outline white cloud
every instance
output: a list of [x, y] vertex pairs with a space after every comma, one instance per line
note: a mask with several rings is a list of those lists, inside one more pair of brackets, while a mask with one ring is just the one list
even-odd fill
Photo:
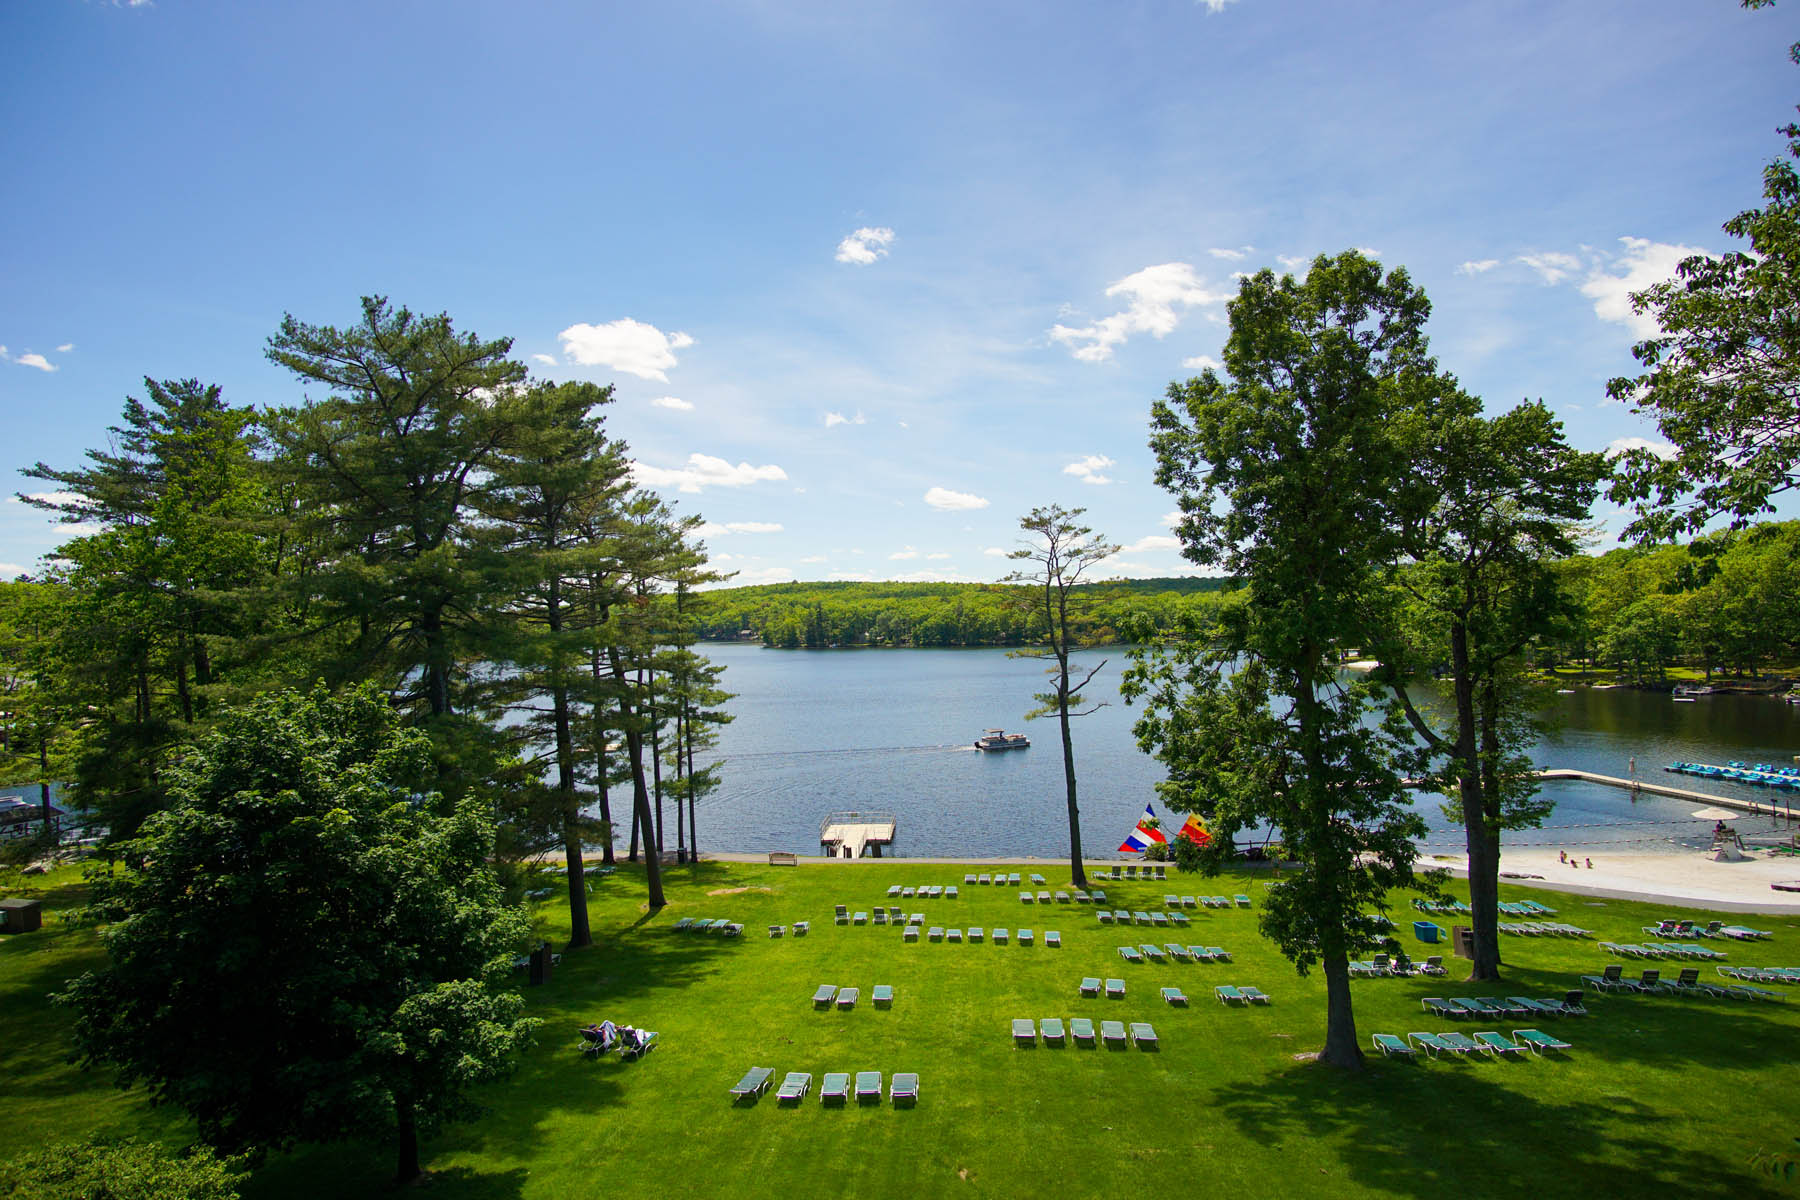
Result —
[[1294, 271], [1309, 265], [1311, 260], [1303, 256], [1293, 256], [1277, 255], [1277, 262], [1287, 271]]
[[[67, 491], [54, 491], [50, 492], [25, 494], [24, 498], [49, 504], [61, 505], [71, 503], [82, 498], [78, 493]], [[8, 503], [21, 503], [25, 501], [18, 496], [8, 497]]]
[[892, 553], [888, 556], [889, 560], [910, 560], [920, 558], [920, 552], [911, 546], [907, 546], [903, 550]]
[[924, 494], [924, 502], [931, 507], [943, 511], [955, 511], [981, 509], [988, 507], [990, 503], [987, 499], [970, 494], [957, 492], [940, 487], [933, 487]]
[[715, 536], [726, 533], [745, 534], [762, 534], [784, 532], [784, 526], [778, 523], [760, 522], [734, 522], [716, 523], [708, 522], [698, 527], [697, 532], [701, 537]]
[[547, 366], [553, 366], [557, 365], [557, 361], [553, 356], [539, 353], [535, 353], [530, 356], [537, 363]]
[[1009, 556], [1010, 551], [1004, 548], [998, 547], [988, 547], [983, 550], [983, 556], [1004, 558]]
[[661, 396], [651, 400], [651, 406], [681, 412], [693, 411], [694, 407], [692, 403], [673, 396]]
[[893, 581], [902, 582], [937, 583], [956, 582], [969, 582], [968, 578], [957, 571], [929, 568], [925, 569], [897, 574], [891, 577]]
[[1236, 0], [1194, 0], [1197, 4], [1206, 8], [1209, 14], [1217, 14], [1223, 12], [1228, 4], [1236, 2]]
[[1182, 518], [1182, 513], [1178, 510], [1172, 510], [1159, 518], [1161, 524], [1166, 527], [1173, 528], [1179, 524]]
[[1179, 551], [1181, 544], [1178, 538], [1165, 535], [1148, 535], [1131, 544], [1121, 547], [1120, 553], [1140, 553], [1158, 551]]
[[861, 425], [866, 424], [866, 418], [860, 410], [853, 416], [846, 416], [838, 412], [833, 411], [825, 413], [824, 422], [826, 428], [831, 428], [843, 424], [850, 424]]
[[790, 582], [794, 581], [794, 572], [788, 567], [769, 567], [754, 570], [740, 571], [722, 586], [737, 587]]
[[56, 352], [63, 354], [72, 352], [75, 348], [75, 344], [71, 342], [61, 344], [56, 347]]
[[1227, 248], [1210, 248], [1208, 252], [1211, 256], [1219, 259], [1233, 261], [1241, 260], [1254, 250], [1254, 246], [1245, 245], [1235, 249]]
[[1080, 361], [1101, 362], [1111, 359], [1114, 348], [1135, 333], [1149, 333], [1160, 339], [1176, 328], [1181, 318], [1177, 308], [1221, 304], [1232, 297], [1228, 291], [1211, 292], [1189, 263], [1167, 263], [1148, 267], [1109, 286], [1105, 295], [1126, 297], [1127, 309], [1077, 329], [1059, 323], [1050, 330], [1051, 338], [1071, 347], [1073, 356]]
[[666, 370], [677, 365], [676, 351], [694, 345], [694, 339], [685, 332], [665, 333], [653, 326], [627, 317], [602, 325], [579, 323], [571, 326], [557, 334], [566, 356], [582, 366], [605, 366], [642, 378], [667, 382]]
[[828, 561], [827, 556], [823, 555], [810, 555], [801, 558], [799, 561], [806, 564], [813, 564], [822, 563]]
[[1352, 248], [1358, 253], [1370, 258], [1377, 259], [1381, 257], [1381, 252], [1377, 249], [1367, 247], [1360, 246]]
[[0, 563], [0, 579], [12, 580], [28, 572], [28, 568], [12, 563]]
[[938, 560], [949, 560], [952, 556], [946, 552], [934, 552], [926, 555], [927, 560], [935, 561]]
[[1657, 442], [1638, 436], [1615, 439], [1609, 443], [1605, 452], [1608, 458], [1618, 457], [1628, 451], [1640, 449], [1647, 450], [1657, 457], [1667, 460], [1675, 457], [1675, 448], [1667, 443]]
[[845, 237], [838, 245], [835, 256], [836, 261], [856, 265], [869, 265], [888, 255], [887, 247], [895, 240], [894, 230], [886, 227], [862, 227]]
[[1540, 254], [1520, 255], [1515, 260], [1538, 272], [1544, 283], [1553, 285], [1563, 281], [1582, 266], [1581, 260], [1573, 254], [1551, 251]]
[[1633, 312], [1629, 293], [1639, 292], [1675, 276], [1677, 266], [1683, 259], [1707, 252], [1694, 247], [1656, 242], [1634, 237], [1622, 237], [1623, 252], [1612, 266], [1624, 268], [1624, 274], [1614, 274], [1612, 269], [1595, 268], [1580, 288], [1583, 295], [1594, 301], [1594, 311], [1601, 320], [1626, 325], [1637, 339], [1651, 338], [1661, 332], [1654, 315]]
[[1183, 360], [1181, 364], [1184, 368], [1199, 370], [1222, 370], [1222, 363], [1208, 355], [1198, 355]]
[[734, 466], [726, 460], [696, 452], [690, 455], [685, 467], [661, 468], [638, 462], [631, 463], [631, 472], [636, 483], [646, 488], [673, 487], [684, 493], [698, 493], [706, 487], [740, 487], [764, 481], [784, 480], [788, 478], [784, 470], [776, 465], [754, 466], [743, 461]]
[[1114, 460], [1102, 455], [1089, 455], [1064, 467], [1062, 473], [1076, 477], [1086, 484], [1102, 485], [1111, 483], [1112, 479], [1103, 473], [1106, 469], [1115, 465]]
[[46, 372], [56, 372], [59, 368], [38, 353], [28, 352], [18, 356], [12, 360], [18, 365], [30, 367]]
[[855, 572], [832, 572], [827, 575], [827, 579], [833, 581], [864, 582], [871, 582], [875, 581], [875, 576], [869, 573]]
[[1456, 273], [1468, 276], [1475, 276], [1486, 272], [1498, 266], [1500, 260], [1494, 259], [1465, 261], [1456, 268]]

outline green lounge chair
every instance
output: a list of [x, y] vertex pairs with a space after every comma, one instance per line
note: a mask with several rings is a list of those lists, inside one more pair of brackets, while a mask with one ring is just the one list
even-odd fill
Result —
[[1439, 1039], [1450, 1049], [1460, 1054], [1466, 1054], [1470, 1052], [1479, 1050], [1481, 1047], [1467, 1036], [1459, 1032], [1447, 1032], [1438, 1035]]
[[1158, 1041], [1157, 1036], [1151, 1024], [1147, 1022], [1132, 1022], [1129, 1028], [1132, 1042], [1141, 1049], [1154, 1049], [1158, 1047]]
[[1149, 913], [1145, 911], [1134, 911], [1131, 915], [1131, 919], [1135, 924], [1144, 925], [1151, 924], [1152, 919]]
[[1249, 895], [1243, 894], [1235, 894], [1234, 899], [1237, 906], [1245, 908], [1252, 907], [1252, 901]]
[[1473, 1033], [1473, 1038], [1482, 1050], [1497, 1057], [1506, 1054], [1521, 1054], [1525, 1049], [1502, 1033], [1489, 1031]]
[[1073, 893], [1073, 899], [1076, 904], [1087, 904], [1091, 902], [1091, 896], [1087, 891], [1079, 889], [1075, 889]]
[[1561, 1004], [1561, 1015], [1570, 1016], [1585, 1016], [1589, 1013], [1584, 1004], [1584, 995], [1581, 989], [1571, 989], [1566, 992]]
[[1541, 1054], [1548, 1051], [1565, 1052], [1573, 1048], [1571, 1044], [1536, 1029], [1518, 1029], [1513, 1032], [1513, 1037], [1537, 1054]]
[[944, 888], [943, 893], [944, 898], [951, 899], [955, 899], [959, 898], [959, 891], [956, 886], [952, 885]]
[[1044, 939], [1045, 948], [1060, 948], [1062, 944], [1059, 931], [1053, 930], [1045, 932]]
[[1206, 951], [1212, 961], [1225, 962], [1231, 961], [1231, 954], [1222, 947], [1216, 946], [1209, 946]]
[[1167, 927], [1171, 924], [1168, 914], [1158, 911], [1150, 914], [1152, 926]]
[[1174, 960], [1189, 961], [1193, 958], [1187, 947], [1174, 943], [1166, 943], [1164, 948], [1170, 958]]
[[836, 923], [841, 925], [848, 924], [849, 920], [849, 913], [846, 905], [842, 904], [835, 905], [835, 919]]
[[855, 1094], [859, 1104], [868, 1101], [879, 1103], [882, 1095], [882, 1077], [880, 1071], [860, 1071], [856, 1073]]
[[1115, 919], [1111, 911], [1102, 909], [1097, 911], [1097, 918], [1100, 924], [1112, 924]]
[[1112, 910], [1112, 916], [1115, 924], [1129, 924], [1132, 919], [1131, 913], [1126, 910]]
[[1449, 1051], [1454, 1052], [1455, 1048], [1442, 1040], [1441, 1036], [1428, 1032], [1411, 1032], [1407, 1036], [1408, 1041], [1415, 1045], [1424, 1047], [1427, 1051], [1428, 1055], [1434, 1058], [1441, 1052]]
[[1529, 1015], [1546, 1016], [1556, 1016], [1561, 1014], [1560, 1002], [1541, 1001], [1532, 997], [1514, 996], [1506, 998], [1506, 1003], [1515, 1011], [1521, 1011]]
[[1041, 1021], [1040, 1025], [1043, 1039], [1046, 1045], [1054, 1044], [1061, 1045], [1065, 1043], [1065, 1031], [1063, 1021], [1059, 1018], [1046, 1018]]
[[1101, 980], [1094, 977], [1085, 977], [1080, 981], [1079, 988], [1080, 994], [1085, 997], [1098, 997], [1101, 987]]
[[1134, 963], [1142, 963], [1144, 960], [1143, 956], [1137, 948], [1130, 946], [1120, 946], [1117, 951], [1126, 961]]
[[1037, 1033], [1035, 1022], [1029, 1019], [1012, 1019], [1011, 1025], [1012, 1037], [1017, 1045], [1035, 1045]]
[[730, 1090], [734, 1104], [741, 1100], [758, 1096], [767, 1088], [773, 1073], [773, 1068], [756, 1067], [749, 1070]]
[[888, 924], [888, 915], [885, 908], [877, 907], [873, 912], [873, 924], [878, 925], [884, 925]]
[[1178, 907], [1180, 903], [1179, 897], [1172, 894], [1165, 894], [1163, 898], [1165, 907], [1171, 909]]
[[917, 942], [919, 938], [919, 929], [917, 926], [907, 925], [903, 931], [903, 941], [909, 943]]
[[1240, 989], [1232, 985], [1217, 985], [1214, 990], [1216, 996], [1222, 1004], [1228, 1005], [1232, 1004], [1247, 1005], [1247, 1001]]
[[853, 1009], [859, 998], [859, 989], [854, 987], [848, 987], [839, 989], [836, 1000], [837, 1008], [841, 1011]]
[[1031, 873], [1029, 876], [1030, 882], [1035, 886], [1042, 887], [1046, 882], [1045, 877], [1038, 873]]
[[864, 925], [868, 924], [868, 915], [866, 911], [859, 911], [853, 914], [852, 924], [857, 925]]
[[797, 937], [804, 936], [809, 932], [810, 924], [808, 921], [799, 921], [794, 923], [792, 927], [793, 935]]
[[1017, 887], [1021, 880], [1019, 873], [1009, 873], [1007, 877], [1008, 885]]
[[990, 875], [986, 873], [982, 873], [977, 876], [974, 882], [980, 885], [989, 885], [991, 881]]
[[1051, 903], [1051, 895], [1049, 891], [1045, 890], [1036, 891], [1036, 901], [1040, 904], [1047, 904]]
[[687, 932], [695, 922], [694, 918], [690, 917], [682, 917], [674, 922], [671, 928], [674, 931]]
[[878, 1007], [891, 1007], [893, 1000], [893, 990], [891, 985], [875, 985], [872, 991], [872, 1003]]
[[1028, 946], [1033, 944], [1034, 935], [1032, 930], [1028, 928], [1022, 928], [1017, 931], [1017, 944], [1021, 946]]
[[1144, 957], [1154, 962], [1167, 962], [1167, 956], [1161, 948], [1153, 944], [1146, 943], [1139, 946]]
[[1124, 1023], [1116, 1020], [1103, 1020], [1101, 1027], [1101, 1039], [1108, 1046], [1116, 1044], [1122, 1046], [1126, 1044], [1127, 1035]]
[[984, 940], [985, 934], [983, 927], [969, 927], [967, 934], [967, 940], [970, 942], [980, 942]]
[[1017, 895], [1021, 903], [1029, 904], [1033, 902], [1033, 892], [1021, 890]]
[[1386, 1033], [1375, 1033], [1371, 1035], [1373, 1047], [1380, 1051], [1384, 1057], [1398, 1055], [1409, 1058], [1416, 1057], [1416, 1051], [1399, 1036]]
[[1438, 997], [1424, 997], [1421, 1001], [1422, 1006], [1426, 1012], [1445, 1018], [1451, 1018], [1461, 1015], [1448, 1000]]
[[835, 1100], [840, 1103], [847, 1101], [850, 1088], [850, 1075], [846, 1072], [831, 1072], [823, 1075], [820, 1091], [821, 1105]]
[[929, 930], [927, 936], [929, 941], [934, 942], [941, 942], [944, 937], [944, 927], [932, 926]]
[[998, 927], [993, 930], [992, 940], [994, 944], [1006, 944], [1009, 937], [1009, 930], [1003, 927]]
[[1108, 999], [1123, 999], [1126, 993], [1126, 987], [1124, 979], [1108, 978], [1105, 982], [1105, 993]]
[[952, 927], [945, 930], [945, 940], [950, 943], [962, 943], [964, 939], [962, 929]]
[[1480, 998], [1470, 997], [1455, 997], [1450, 999], [1449, 1003], [1458, 1017], [1469, 1016], [1501, 1015], [1497, 1013], [1491, 1013], [1489, 1008]]
[[1059, 890], [1054, 893], [1054, 899], [1056, 903], [1065, 904], [1069, 903], [1071, 899], [1070, 894], [1065, 891]]
[[777, 1092], [777, 1103], [792, 1101], [798, 1103], [810, 1089], [813, 1075], [805, 1072], [791, 1071], [785, 1077]]
[[1196, 899], [1192, 896], [1184, 895], [1179, 897], [1180, 903], [1183, 908], [1191, 909], [1196, 907]]
[[1266, 1005], [1272, 1004], [1271, 998], [1254, 986], [1245, 985], [1239, 988], [1240, 993], [1247, 1002]]
[[964, 885], [973, 885], [978, 882], [978, 878], [976, 874], [972, 873], [966, 873], [963, 878]]
[[[900, 889], [899, 894], [900, 898], [907, 899], [916, 898], [919, 890], [911, 886], [905, 886]], [[891, 889], [889, 893], [890, 896], [894, 894]]]
[[1192, 923], [1185, 913], [1178, 912], [1168, 913], [1168, 920], [1170, 925], [1181, 927], [1189, 927]]
[[919, 1077], [917, 1073], [909, 1072], [899, 1072], [892, 1076], [889, 1089], [889, 1097], [891, 1102], [897, 1105], [903, 1100], [916, 1106], [919, 1090]]
[[830, 985], [820, 985], [813, 995], [812, 1000], [815, 1008], [829, 1008], [837, 995], [837, 987]]
[[1070, 1020], [1069, 1024], [1072, 1038], [1077, 1042], [1092, 1045], [1095, 1040], [1095, 1030], [1091, 1019], [1078, 1017]]
[[1188, 999], [1179, 987], [1166, 986], [1161, 988], [1161, 995], [1164, 1001], [1172, 1006], [1184, 1006], [1188, 1005]]
[[1090, 896], [1092, 903], [1099, 905], [1103, 905], [1109, 902], [1105, 891], [1101, 889], [1090, 889]]

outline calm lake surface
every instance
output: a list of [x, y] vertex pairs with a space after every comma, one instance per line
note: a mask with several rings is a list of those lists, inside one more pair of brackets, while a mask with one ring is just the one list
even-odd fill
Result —
[[[821, 818], [838, 809], [894, 812], [899, 856], [1064, 856], [1068, 848], [1059, 741], [1055, 719], [1023, 721], [1045, 679], [1041, 664], [992, 649], [769, 650], [753, 644], [721, 643], [701, 647], [706, 656], [728, 668], [722, 684], [737, 695], [727, 706], [736, 719], [721, 730], [722, 788], [699, 807], [701, 850], [786, 850], [816, 855]], [[1677, 704], [1666, 694], [1619, 688], [1555, 695], [1549, 715], [1559, 727], [1535, 749], [1537, 764], [1628, 777], [1633, 765], [1644, 780], [1767, 802], [1790, 794], [1664, 773], [1670, 760], [1789, 762], [1800, 752], [1800, 708], [1774, 698], [1717, 695]], [[1137, 749], [1130, 729], [1140, 710], [1125, 706], [1116, 693], [1126, 654], [1116, 649], [1084, 655], [1089, 662], [1107, 660], [1088, 695], [1109, 705], [1073, 723], [1084, 856], [1111, 859], [1164, 776], [1158, 763]], [[1567, 847], [1607, 845], [1630, 851], [1674, 850], [1710, 835], [1711, 823], [1691, 819], [1695, 804], [1584, 784], [1546, 784], [1558, 807], [1545, 828], [1506, 834], [1508, 844]], [[983, 729], [997, 726], [1030, 734], [1034, 745], [1023, 751], [981, 753], [970, 746]], [[1427, 850], [1460, 850], [1461, 832], [1444, 821], [1435, 797], [1418, 802], [1431, 827]], [[1748, 817], [1737, 825], [1746, 836], [1769, 826]]]

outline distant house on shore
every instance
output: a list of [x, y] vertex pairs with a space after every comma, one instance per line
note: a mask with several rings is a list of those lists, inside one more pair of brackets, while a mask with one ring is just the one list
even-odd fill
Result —
[[[0, 796], [0, 840], [29, 837], [40, 830], [44, 814], [43, 804], [16, 796]], [[50, 807], [51, 822], [54, 828], [60, 830], [69, 814], [53, 803]]]

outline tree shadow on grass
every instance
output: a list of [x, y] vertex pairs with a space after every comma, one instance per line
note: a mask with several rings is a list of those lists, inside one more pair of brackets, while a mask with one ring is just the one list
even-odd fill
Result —
[[272, 1158], [253, 1174], [242, 1189], [243, 1200], [272, 1200], [277, 1197], [310, 1196], [349, 1200], [354, 1197], [387, 1198], [407, 1194], [422, 1186], [433, 1200], [514, 1200], [523, 1195], [529, 1172], [523, 1167], [483, 1171], [464, 1166], [433, 1168], [426, 1150], [424, 1178], [408, 1189], [394, 1186], [392, 1156], [371, 1145], [352, 1149], [340, 1146], [309, 1147]]
[[[1297, 1066], [1259, 1081], [1230, 1084], [1215, 1094], [1215, 1113], [1301, 1171], [1341, 1166], [1357, 1184], [1388, 1194], [1435, 1200], [1509, 1200], [1513, 1197], [1608, 1194], [1624, 1186], [1648, 1194], [1660, 1187], [1677, 1196], [1730, 1200], [1775, 1195], [1743, 1165], [1697, 1148], [1674, 1124], [1678, 1116], [1621, 1094], [1604, 1095], [1604, 1107], [1589, 1101], [1551, 1102], [1505, 1088], [1506, 1072], [1537, 1066], [1479, 1060], [1460, 1063], [1400, 1064], [1350, 1076], [1317, 1064]], [[1306, 1143], [1327, 1142], [1323, 1151], [1306, 1151]]]

